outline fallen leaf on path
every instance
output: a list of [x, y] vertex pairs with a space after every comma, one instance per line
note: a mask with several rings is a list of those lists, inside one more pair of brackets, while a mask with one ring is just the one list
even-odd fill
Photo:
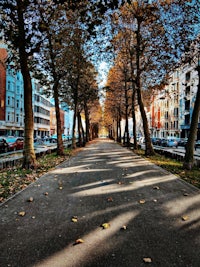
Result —
[[151, 263], [152, 261], [152, 259], [150, 258], [143, 258], [143, 261], [146, 263]]
[[18, 213], [18, 215], [23, 217], [23, 215], [24, 217], [26, 213], [25, 212], [25, 211], [22, 211]]
[[110, 224], [108, 223], [103, 223], [101, 226], [104, 228], [102, 229], [106, 229], [110, 227]]
[[113, 198], [112, 197], [108, 197], [107, 200], [109, 202], [113, 202]]
[[143, 203], [147, 202], [143, 199], [139, 200], [140, 205], [141, 204], [145, 204]]
[[126, 230], [127, 228], [126, 224], [125, 226], [124, 224], [121, 228], [121, 230]]
[[189, 216], [185, 215], [183, 217], [182, 215], [182, 220], [185, 221], [187, 221], [189, 218]]
[[62, 190], [64, 188], [61, 186], [57, 189]]
[[153, 189], [159, 190], [160, 189], [159, 186], [154, 186]]
[[77, 216], [73, 216], [71, 219], [72, 222], [78, 222], [78, 217]]
[[28, 202], [33, 202], [34, 198], [33, 200], [33, 197], [30, 197], [28, 200]]
[[77, 239], [74, 244], [75, 245], [79, 244], [84, 243], [84, 240], [82, 239]]

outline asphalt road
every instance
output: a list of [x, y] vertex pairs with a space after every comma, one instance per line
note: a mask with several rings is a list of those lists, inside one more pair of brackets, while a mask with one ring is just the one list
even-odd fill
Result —
[[131, 267], [150, 266], [161, 267], [200, 267], [200, 190], [182, 181], [175, 176], [139, 157], [129, 150], [109, 140], [99, 140], [92, 142], [67, 161], [42, 177], [35, 183], [0, 206], [0, 267], [8, 267]]

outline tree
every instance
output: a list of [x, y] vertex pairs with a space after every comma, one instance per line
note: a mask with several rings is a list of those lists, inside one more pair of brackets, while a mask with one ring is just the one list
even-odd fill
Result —
[[108, 79], [106, 89], [106, 98], [104, 108], [105, 118], [105, 122], [108, 129], [112, 126], [112, 133], [111, 137], [113, 137], [116, 141], [121, 142], [121, 121], [123, 117], [124, 119], [125, 110], [124, 105], [125, 107], [125, 100], [124, 95], [125, 97], [124, 86], [124, 80], [123, 75], [118, 65], [116, 63], [110, 70], [108, 75]]
[[[186, 63], [189, 64], [196, 64], [196, 69], [199, 78], [199, 64], [198, 59], [200, 51], [199, 39], [200, 37], [199, 33], [200, 17], [200, 2], [195, 0], [193, 1], [184, 1], [173, 1], [169, 4], [166, 4], [165, 1], [161, 1], [161, 8], [164, 14], [163, 18], [163, 23], [166, 33], [166, 41], [171, 48], [171, 53], [170, 58], [172, 59], [177, 58], [176, 63], [174, 60], [173, 69]], [[198, 88], [190, 126], [190, 131], [188, 139], [183, 167], [187, 169], [192, 169], [194, 162], [194, 147], [196, 136], [197, 131], [200, 106], [200, 99], [199, 84]]]
[[[193, 44], [194, 49], [192, 49], [191, 48], [190, 53], [192, 52], [193, 56], [193, 58], [196, 62], [196, 72], [197, 70], [199, 80], [198, 85], [197, 91], [196, 98], [192, 115], [190, 129], [188, 140], [186, 147], [186, 151], [184, 160], [183, 167], [186, 169], [192, 169], [192, 168], [194, 164], [194, 146], [197, 134], [197, 131], [200, 114], [200, 64], [199, 60], [200, 50], [200, 35]], [[190, 62], [191, 60], [191, 54], [190, 56]]]
[[14, 1], [10, 1], [2, 0], [0, 4], [1, 14], [1, 26], [10, 51], [13, 51], [12, 55], [17, 59], [16, 66], [18, 62], [22, 73], [24, 84], [24, 106], [25, 116], [24, 123], [25, 121], [24, 135], [25, 139], [24, 146], [24, 151], [23, 168], [35, 168], [37, 164], [33, 143], [34, 123], [33, 119], [32, 98], [31, 70], [31, 60], [35, 52], [39, 51], [41, 41], [41, 37], [38, 29], [39, 25], [39, 16], [38, 12], [40, 5], [38, 1], [22, 1], [18, 0]]

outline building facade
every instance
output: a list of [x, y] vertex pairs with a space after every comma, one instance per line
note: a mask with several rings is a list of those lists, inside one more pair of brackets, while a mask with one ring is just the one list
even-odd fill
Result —
[[[152, 97], [151, 108], [151, 114], [149, 122], [150, 123], [151, 137], [166, 138], [170, 137], [173, 138], [187, 138], [189, 134], [191, 119], [197, 92], [199, 79], [197, 71], [195, 69], [195, 65], [185, 65], [172, 73], [169, 80], [169, 84], [161, 91], [154, 92]], [[197, 136], [197, 140], [200, 140], [200, 117], [199, 119], [198, 129]]]
[[[6, 65], [5, 61], [7, 56], [6, 45], [2, 42], [0, 45], [0, 135], [24, 136], [24, 87], [23, 78], [21, 72], [16, 70], [12, 64]], [[49, 99], [42, 95], [43, 90], [40, 84], [36, 79], [32, 78], [33, 96], [33, 103], [34, 125], [34, 136], [41, 136], [41, 137], [50, 135], [50, 112], [51, 104]]]

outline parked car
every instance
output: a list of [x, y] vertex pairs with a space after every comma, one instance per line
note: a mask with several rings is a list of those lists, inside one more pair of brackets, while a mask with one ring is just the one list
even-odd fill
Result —
[[19, 137], [9, 136], [10, 137], [5, 137], [6, 141], [8, 144], [8, 151], [12, 151], [19, 150], [23, 149], [24, 143], [24, 139], [23, 137]]
[[177, 147], [178, 145], [178, 141], [175, 139], [162, 139], [161, 144], [161, 146], [166, 147]]
[[6, 153], [8, 150], [8, 143], [7, 143], [5, 138], [4, 137], [0, 137], [0, 153]]
[[178, 146], [186, 147], [184, 146], [187, 144], [187, 140], [189, 139], [185, 138], [181, 138], [178, 142]]
[[22, 150], [24, 147], [24, 138], [22, 137], [16, 137], [16, 141], [15, 141], [17, 145], [16, 148], [18, 150]]
[[200, 148], [200, 140], [197, 140], [195, 143], [195, 150], [198, 148]]
[[154, 145], [160, 146], [163, 139], [164, 138], [152, 137], [154, 138], [151, 138], [153, 146]]
[[[68, 136], [67, 136], [64, 134], [62, 134], [62, 139], [63, 141], [67, 141], [68, 140]], [[50, 137], [55, 140], [56, 140], [57, 143], [57, 134], [55, 134]]]

